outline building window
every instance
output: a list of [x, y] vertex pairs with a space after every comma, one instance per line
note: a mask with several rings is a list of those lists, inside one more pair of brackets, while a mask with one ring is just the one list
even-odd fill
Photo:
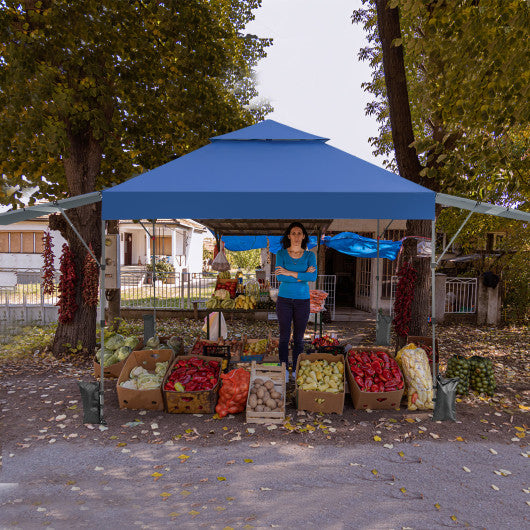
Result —
[[33, 232], [22, 231], [20, 232], [0, 232], [0, 253], [13, 253], [36, 254], [42, 253], [43, 249], [43, 231]]

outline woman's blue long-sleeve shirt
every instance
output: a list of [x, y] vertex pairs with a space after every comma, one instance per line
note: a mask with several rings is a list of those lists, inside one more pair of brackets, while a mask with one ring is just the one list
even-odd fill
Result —
[[[278, 295], [285, 298], [302, 299], [310, 299], [308, 282], [316, 281], [317, 275], [316, 266], [317, 268], [316, 257], [314, 253], [306, 250], [300, 258], [296, 259], [292, 258], [286, 249], [281, 249], [276, 255], [276, 266], [280, 266], [290, 271], [298, 273], [298, 278], [284, 275], [277, 275], [278, 282], [281, 282]], [[305, 272], [309, 266], [315, 267], [315, 272]]]

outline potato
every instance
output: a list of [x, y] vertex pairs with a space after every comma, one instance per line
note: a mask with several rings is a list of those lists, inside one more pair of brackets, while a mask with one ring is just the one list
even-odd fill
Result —
[[260, 405], [264, 404], [263, 403], [263, 400], [258, 398], [257, 400], [257, 404]]
[[273, 409], [275, 409], [277, 405], [275, 400], [274, 400], [271, 398], [269, 398], [266, 402], [265, 400], [265, 405], [272, 410]]
[[261, 387], [259, 387], [256, 393], [258, 398], [261, 399], [264, 397], [265, 392], [265, 388]]
[[268, 391], [266, 389], [263, 395], [263, 398], [262, 398], [265, 403], [269, 398], [270, 400], [270, 395]]
[[253, 386], [259, 387], [259, 386], [263, 385], [263, 380], [259, 378], [256, 378], [253, 383]]
[[274, 389], [274, 384], [271, 380], [267, 380], [264, 384], [264, 385], [269, 391]]
[[273, 399], [278, 399], [282, 397], [281, 393], [280, 393], [276, 391], [272, 391], [271, 393], [270, 391], [270, 397]]
[[258, 404], [255, 408], [255, 412], [263, 412], [264, 410], [264, 409], [263, 405]]
[[283, 405], [283, 399], [277, 399], [276, 402], [278, 407], [282, 407]]
[[253, 394], [249, 396], [248, 406], [253, 409], [257, 406], [257, 398], [255, 394]]
[[270, 407], [266, 406], [263, 407], [263, 412], [267, 412], [271, 411]]

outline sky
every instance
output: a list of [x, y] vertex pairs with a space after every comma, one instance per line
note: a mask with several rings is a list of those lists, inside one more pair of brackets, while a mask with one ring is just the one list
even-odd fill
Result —
[[370, 80], [371, 73], [368, 64], [357, 60], [359, 49], [366, 45], [363, 27], [351, 22], [351, 13], [361, 5], [361, 0], [262, 0], [262, 7], [255, 11], [256, 19], [247, 25], [246, 32], [273, 39], [273, 45], [267, 49], [267, 57], [261, 61], [256, 68], [260, 97], [269, 101], [275, 110], [266, 117], [304, 131], [329, 138], [329, 144], [382, 167], [382, 157], [374, 157], [368, 138], [378, 134], [378, 124], [374, 117], [365, 115], [365, 106], [373, 98], [360, 87], [362, 83]]

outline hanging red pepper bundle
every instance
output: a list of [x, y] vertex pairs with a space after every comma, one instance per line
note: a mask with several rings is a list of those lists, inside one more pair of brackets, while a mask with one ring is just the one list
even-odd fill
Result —
[[77, 278], [73, 256], [67, 244], [63, 244], [62, 248], [63, 252], [60, 261], [60, 269], [61, 275], [59, 285], [59, 300], [57, 304], [59, 307], [59, 321], [62, 323], [67, 323], [71, 321], [78, 308], [76, 301], [76, 282]]
[[399, 279], [396, 291], [396, 298], [394, 304], [394, 312], [395, 316], [393, 322], [396, 333], [402, 337], [406, 337], [409, 332], [409, 326], [411, 318], [411, 309], [414, 296], [415, 284], [417, 276], [417, 271], [413, 268], [411, 264], [406, 262], [402, 264], [397, 274]]
[[361, 391], [370, 392], [387, 392], [402, 389], [404, 385], [403, 378], [397, 362], [384, 351], [372, 352], [366, 352], [351, 350], [348, 354], [348, 361], [351, 372]]
[[55, 289], [54, 279], [55, 273], [54, 261], [55, 257], [52, 248], [54, 246], [52, 242], [52, 237], [49, 231], [46, 231], [43, 236], [43, 242], [44, 246], [42, 254], [43, 258], [43, 266], [42, 270], [43, 272], [41, 288], [43, 294], [53, 294]]
[[[85, 259], [83, 271], [83, 279], [82, 290], [84, 305], [91, 307], [96, 307], [98, 303], [99, 273], [98, 266], [91, 254], [87, 252]], [[90, 243], [90, 248], [92, 251], [92, 246]]]
[[219, 391], [219, 396], [216, 411], [219, 417], [224, 417], [228, 414], [232, 414], [245, 411], [249, 387], [250, 377], [250, 373], [243, 368], [239, 368], [222, 375], [221, 373], [222, 385]]

